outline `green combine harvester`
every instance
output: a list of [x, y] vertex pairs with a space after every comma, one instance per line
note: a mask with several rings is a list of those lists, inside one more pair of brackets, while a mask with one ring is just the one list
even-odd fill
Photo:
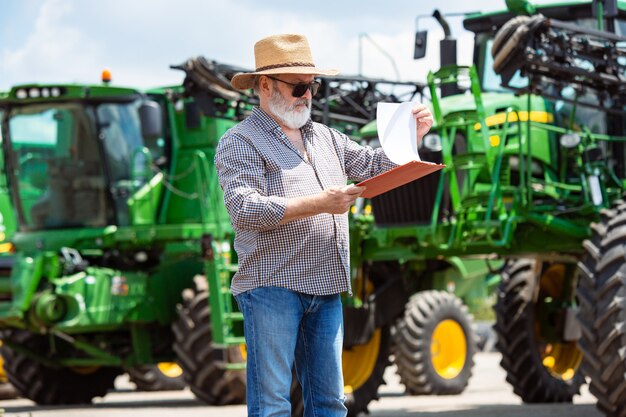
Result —
[[[164, 142], [177, 132], [172, 128], [164, 129], [175, 117], [174, 111], [168, 115], [163, 109], [168, 102], [163, 92], [150, 95], [134, 90], [107, 86], [34, 85], [13, 89], [2, 98], [4, 167], [18, 226], [12, 238], [16, 253], [11, 275], [3, 278], [2, 293], [3, 353], [9, 379], [22, 395], [42, 404], [84, 403], [112, 388], [113, 379], [122, 371], [174, 360], [173, 347], [177, 342], [171, 330], [172, 322], [187, 317], [175, 311], [183, 290], [193, 286], [193, 276], [203, 273], [205, 258], [198, 251], [212, 249], [211, 234], [220, 229], [219, 212], [211, 211], [210, 218], [202, 210], [214, 200], [185, 199], [186, 186], [191, 186], [208, 193], [213, 185], [199, 173], [211, 165], [207, 156], [200, 150], [172, 152], [173, 144]], [[168, 177], [180, 163], [192, 174], [180, 175], [180, 184]], [[163, 190], [167, 186], [183, 195], [173, 197]], [[218, 121], [204, 130], [224, 128]], [[191, 335], [180, 335], [186, 342]], [[192, 245], [202, 240], [205, 246]], [[161, 209], [178, 205], [175, 210]]]

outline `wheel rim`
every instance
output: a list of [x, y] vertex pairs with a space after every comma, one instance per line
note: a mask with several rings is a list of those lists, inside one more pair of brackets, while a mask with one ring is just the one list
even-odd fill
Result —
[[182, 369], [177, 363], [173, 362], [162, 362], [157, 364], [157, 367], [161, 373], [165, 376], [169, 378], [176, 378], [180, 377], [183, 373]]
[[[541, 343], [539, 347], [543, 366], [555, 377], [564, 381], [569, 381], [574, 377], [583, 359], [583, 355], [575, 342]], [[553, 264], [542, 275], [540, 281], [539, 299], [538, 306], [546, 298], [551, 297], [558, 300], [562, 295], [565, 279], [566, 269], [564, 264]], [[537, 321], [536, 328], [539, 336], [539, 340], [542, 340], [539, 323]]]
[[[354, 346], [348, 350], [344, 349], [342, 353], [342, 372], [344, 380], [344, 392], [347, 394], [352, 393], [357, 390], [367, 382], [375, 368], [377, 362], [380, 349], [381, 337], [381, 329], [376, 329], [366, 344]], [[365, 284], [365, 291], [366, 295], [372, 294], [375, 290], [373, 283], [369, 280], [358, 279], [353, 283], [355, 295], [362, 293], [362, 285]]]
[[451, 319], [447, 319], [438, 323], [432, 335], [431, 346], [431, 352], [432, 364], [434, 369], [438, 375], [445, 379], [452, 379], [457, 377], [462, 371], [465, 365], [467, 352], [467, 343], [464, 331], [459, 323]]
[[343, 350], [342, 359], [342, 368], [344, 380], [344, 389], [345, 393], [351, 393], [355, 391], [365, 384], [370, 377], [374, 369], [377, 362], [380, 349], [381, 337], [381, 330], [377, 329], [373, 334], [367, 344], [355, 346], [348, 350]]

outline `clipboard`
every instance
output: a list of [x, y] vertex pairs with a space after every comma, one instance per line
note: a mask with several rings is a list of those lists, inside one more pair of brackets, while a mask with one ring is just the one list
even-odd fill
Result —
[[444, 168], [445, 164], [440, 164], [429, 162], [415, 160], [392, 169], [386, 172], [356, 184], [358, 186], [363, 186], [368, 188], [361, 194], [361, 197], [368, 198], [374, 197], [393, 189], [401, 186]]

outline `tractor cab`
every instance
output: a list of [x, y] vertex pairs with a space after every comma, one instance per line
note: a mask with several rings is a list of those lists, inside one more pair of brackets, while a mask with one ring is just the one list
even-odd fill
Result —
[[87, 227], [100, 228], [110, 225], [126, 226], [132, 224], [128, 203], [152, 177], [152, 164], [166, 164], [167, 159], [160, 104], [133, 90], [102, 86], [92, 87], [66, 86], [31, 86], [14, 87], [2, 103], [3, 150], [5, 155], [5, 171], [21, 231]]
[[[475, 34], [474, 59], [482, 91], [487, 94], [492, 93], [530, 92], [528, 77], [519, 68], [503, 69], [505, 65], [492, 55], [501, 53], [504, 57], [507, 47], [511, 48], [512, 42], [508, 45], [503, 42], [494, 46], [497, 31], [508, 23], [510, 36], [520, 27], [515, 25], [515, 19], [519, 21], [525, 19], [524, 13], [540, 14], [549, 19], [554, 19], [577, 28], [582, 31], [593, 31], [602, 30], [622, 37], [626, 36], [626, 9], [617, 5], [604, 8], [604, 19], [598, 17], [596, 1], [582, 0], [552, 5], [540, 5], [534, 6], [526, 2], [520, 2], [519, 10], [496, 13], [468, 15], [464, 21], [464, 27]], [[568, 84], [564, 76], [561, 84], [555, 82], [552, 91], [543, 91], [538, 95], [552, 100], [553, 106], [553, 123], [558, 126], [575, 131], [587, 130], [592, 133], [603, 134], [623, 135], [626, 130], [624, 124], [606, 112], [606, 104], [601, 102], [592, 89], [583, 89]], [[563, 67], [576, 66], [575, 61], [584, 61], [577, 56], [568, 57], [559, 55], [554, 57], [554, 61]], [[556, 53], [560, 48], [556, 45], [552, 52]], [[559, 68], [554, 67], [554, 73], [558, 74]], [[624, 156], [619, 156], [618, 160], [622, 161]], [[561, 38], [561, 42], [566, 42], [566, 38]], [[517, 18], [515, 13], [522, 13]], [[578, 36], [582, 39], [582, 32]]]

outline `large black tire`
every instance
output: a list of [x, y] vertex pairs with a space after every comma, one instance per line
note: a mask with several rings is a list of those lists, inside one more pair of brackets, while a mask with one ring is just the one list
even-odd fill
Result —
[[566, 278], [564, 274], [565, 267], [562, 263], [543, 267], [543, 272], [538, 272], [533, 260], [524, 259], [508, 262], [502, 274], [502, 281], [498, 289], [498, 299], [495, 307], [496, 321], [494, 328], [498, 337], [497, 348], [502, 355], [501, 365], [507, 374], [506, 380], [513, 386], [514, 391], [524, 402], [533, 403], [571, 402], [574, 395], [579, 393], [580, 387], [585, 381], [580, 365], [582, 354], [578, 349], [575, 342], [547, 342], [541, 331], [540, 321], [551, 321], [549, 317], [541, 317], [540, 308], [549, 297], [555, 300], [562, 296], [563, 286]]
[[179, 317], [173, 324], [173, 331], [175, 336], [174, 349], [179, 363], [182, 368], [185, 381], [193, 393], [201, 400], [211, 405], [241, 404], [245, 402], [246, 384], [246, 375], [245, 370], [233, 370], [225, 368], [227, 363], [245, 363], [242, 350], [236, 346], [225, 349], [216, 348], [212, 343], [212, 333], [208, 295], [208, 286], [204, 277], [198, 275], [194, 280], [196, 288], [184, 290], [182, 296], [183, 302], [179, 309]]
[[96, 397], [103, 397], [108, 391], [114, 387], [114, 380], [121, 372], [120, 368], [103, 367], [68, 368], [66, 367], [52, 368], [35, 361], [29, 357], [11, 349], [6, 343], [11, 342], [45, 355], [49, 344], [47, 338], [27, 331], [19, 330], [12, 330], [3, 332], [4, 344], [1, 349], [1, 354], [5, 361], [5, 368], [8, 378], [11, 383], [21, 395], [41, 405], [59, 405], [88, 404]]
[[414, 395], [451, 395], [461, 393], [466, 387], [471, 376], [473, 364], [473, 356], [476, 350], [475, 338], [467, 309], [457, 297], [447, 292], [430, 290], [415, 293], [406, 305], [404, 316], [397, 322], [394, 334], [394, 361], [397, 367], [397, 372], [408, 393]]
[[577, 290], [580, 308], [578, 317], [582, 327], [582, 334], [579, 345], [584, 354], [583, 367], [585, 374], [590, 377], [590, 392], [598, 399], [597, 406], [607, 417], [626, 417], [626, 304], [624, 300], [626, 296], [626, 203], [620, 200], [612, 210], [603, 211], [602, 222], [592, 225], [592, 238], [583, 242], [586, 254], [579, 264], [579, 284]]
[[175, 363], [165, 363], [153, 365], [141, 365], [128, 369], [129, 378], [131, 382], [135, 383], [138, 391], [170, 391], [183, 390], [186, 386], [183, 375], [182, 369]]
[[391, 343], [390, 326], [385, 326], [376, 329], [369, 342], [364, 345], [358, 345], [343, 351], [343, 371], [346, 400], [345, 404], [348, 410], [348, 417], [354, 417], [363, 412], [369, 414], [368, 406], [371, 401], [379, 399], [378, 390], [381, 385], [385, 383], [383, 378], [385, 370], [390, 364], [389, 356]]

